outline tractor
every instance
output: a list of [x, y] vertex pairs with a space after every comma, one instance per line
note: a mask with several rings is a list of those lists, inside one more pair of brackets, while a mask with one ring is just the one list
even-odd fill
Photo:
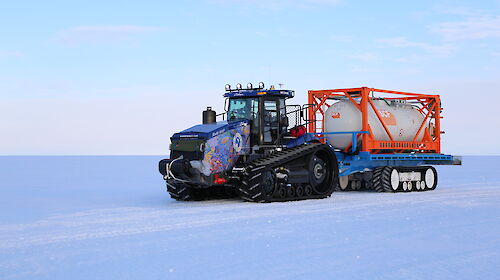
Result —
[[312, 121], [307, 119], [308, 105], [287, 105], [287, 100], [294, 97], [294, 90], [277, 89], [273, 86], [265, 90], [262, 81], [256, 88], [250, 82], [245, 90], [239, 83], [234, 90], [227, 84], [225, 88], [225, 112], [218, 115], [209, 107], [202, 114], [203, 123], [174, 134], [171, 138], [170, 158], [159, 161], [159, 170], [166, 182], [167, 190], [172, 198], [181, 201], [236, 197], [253, 202], [287, 201], [329, 197], [339, 184], [339, 172], [337, 159], [333, 147], [323, 142], [316, 136], [306, 132], [305, 126]]

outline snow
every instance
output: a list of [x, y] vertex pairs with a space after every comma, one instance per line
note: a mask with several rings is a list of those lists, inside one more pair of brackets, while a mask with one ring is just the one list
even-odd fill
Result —
[[436, 191], [392, 194], [367, 192], [344, 192], [327, 199], [282, 203], [258, 204], [232, 200], [196, 202], [178, 202], [169, 198], [157, 168], [159, 157], [149, 156], [84, 157], [74, 156], [0, 157], [0, 279], [287, 279], [497, 279], [500, 272], [500, 157], [463, 157], [464, 166], [438, 166], [439, 184]]

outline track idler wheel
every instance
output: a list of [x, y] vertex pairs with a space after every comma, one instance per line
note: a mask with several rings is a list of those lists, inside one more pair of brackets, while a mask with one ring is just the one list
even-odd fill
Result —
[[333, 191], [337, 188], [339, 183], [338, 168], [338, 163], [335, 154], [331, 150], [327, 149], [323, 149], [314, 153], [310, 158], [309, 162], [310, 184], [312, 188], [315, 195], [325, 196], [326, 197], [331, 195]]
[[433, 190], [437, 187], [438, 179], [437, 172], [435, 168], [433, 167], [427, 167], [423, 174], [425, 186], [425, 190]]

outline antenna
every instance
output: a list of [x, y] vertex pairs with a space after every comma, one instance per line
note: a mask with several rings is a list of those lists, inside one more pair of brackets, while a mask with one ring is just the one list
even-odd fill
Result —
[[284, 84], [282, 83], [278, 83], [278, 84], [281, 90], [283, 88]]
[[268, 84], [272, 85], [271, 84], [271, 67], [272, 66], [268, 65]]

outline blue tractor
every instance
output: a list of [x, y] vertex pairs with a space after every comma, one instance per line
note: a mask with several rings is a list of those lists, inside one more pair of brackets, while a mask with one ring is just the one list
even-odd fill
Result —
[[307, 105], [286, 105], [286, 100], [294, 96], [294, 91], [271, 88], [265, 89], [261, 82], [256, 89], [250, 83], [245, 90], [239, 83], [235, 90], [226, 85], [226, 112], [218, 116], [224, 120], [216, 122], [216, 112], [209, 107], [203, 114], [203, 124], [197, 125], [175, 134], [171, 137], [170, 158], [159, 161], [159, 171], [164, 176], [170, 196], [177, 200], [202, 200], [212, 198], [221, 198], [238, 196], [247, 201], [260, 202], [286, 201], [328, 197], [339, 185], [339, 169], [336, 155], [333, 148], [328, 144], [321, 143], [318, 138], [305, 132]]

